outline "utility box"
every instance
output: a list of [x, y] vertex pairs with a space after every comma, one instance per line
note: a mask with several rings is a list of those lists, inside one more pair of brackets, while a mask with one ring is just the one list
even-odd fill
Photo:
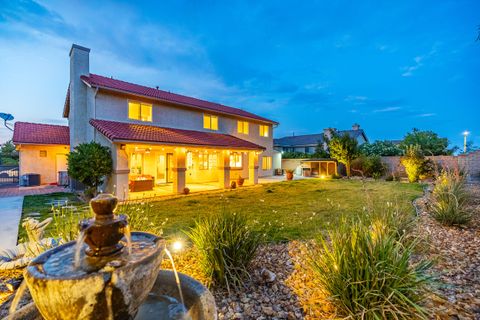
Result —
[[39, 186], [41, 182], [40, 175], [40, 174], [31, 173], [27, 173], [27, 174], [22, 175], [20, 181], [20, 186]]

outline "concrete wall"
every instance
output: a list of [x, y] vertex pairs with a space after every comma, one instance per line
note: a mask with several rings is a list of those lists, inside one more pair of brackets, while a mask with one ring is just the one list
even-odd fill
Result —
[[[60, 163], [57, 164], [57, 155], [65, 161], [65, 157], [69, 152], [69, 146], [59, 145], [19, 145], [19, 172], [20, 176], [27, 173], [33, 173], [40, 174], [41, 184], [49, 184], [57, 182], [57, 178], [59, 166], [64, 166]], [[40, 151], [46, 151], [46, 157], [40, 157]]]
[[[124, 95], [114, 94], [110, 92], [98, 91], [94, 99], [94, 106], [91, 111], [97, 119], [125, 122], [174, 128], [207, 132], [222, 133], [231, 135], [239, 138], [265, 147], [266, 149], [259, 157], [259, 176], [268, 176], [273, 175], [273, 160], [271, 170], [262, 170], [262, 156], [268, 156], [273, 157], [276, 153], [273, 149], [273, 127], [269, 123], [270, 137], [261, 137], [259, 134], [259, 125], [264, 123], [252, 120], [248, 120], [249, 124], [249, 134], [242, 134], [237, 132], [237, 121], [241, 118], [210, 112], [218, 116], [218, 123], [219, 127], [217, 131], [208, 130], [203, 128], [203, 114], [208, 112], [165, 103], [160, 103], [156, 101], [141, 99], [132, 99], [136, 101], [141, 101], [152, 104], [152, 122], [146, 122], [134, 120], [128, 118], [128, 102], [130, 98]], [[88, 89], [93, 92], [93, 88]]]
[[[480, 151], [476, 151], [466, 155], [452, 156], [432, 156], [426, 157], [437, 163], [440, 167], [451, 168], [458, 168], [466, 170], [470, 176], [476, 177], [480, 176]], [[403, 166], [400, 162], [401, 157], [397, 156], [393, 156], [389, 157], [382, 157], [382, 161], [387, 165], [387, 173], [394, 173], [406, 176], [405, 170]]]

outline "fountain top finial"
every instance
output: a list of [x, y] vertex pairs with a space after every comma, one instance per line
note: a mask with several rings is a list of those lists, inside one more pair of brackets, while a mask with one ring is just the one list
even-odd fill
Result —
[[95, 214], [95, 218], [100, 220], [107, 219], [112, 219], [113, 215], [118, 203], [118, 199], [111, 194], [99, 194], [89, 202]]

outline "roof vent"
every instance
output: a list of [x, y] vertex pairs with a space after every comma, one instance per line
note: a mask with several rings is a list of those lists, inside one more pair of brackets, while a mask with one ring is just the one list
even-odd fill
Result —
[[156, 89], [159, 90], [159, 86], [156, 86]]

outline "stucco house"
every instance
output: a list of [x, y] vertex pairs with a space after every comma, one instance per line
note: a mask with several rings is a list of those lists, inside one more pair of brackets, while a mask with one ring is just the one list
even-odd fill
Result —
[[13, 140], [20, 152], [20, 171], [40, 173], [43, 183], [55, 183], [58, 169], [65, 169], [65, 154], [81, 143], [95, 141], [110, 148], [114, 165], [113, 173], [104, 186], [104, 191], [115, 193], [121, 200], [151, 193], [182, 193], [185, 187], [196, 190], [229, 187], [231, 182], [241, 176], [250, 184], [258, 184], [258, 178], [273, 175], [274, 169], [281, 167], [281, 154], [273, 149], [273, 131], [277, 122], [240, 109], [168, 92], [91, 73], [89, 69], [89, 49], [73, 44], [70, 51], [70, 80], [62, 116], [68, 119], [68, 127], [16, 122]]

